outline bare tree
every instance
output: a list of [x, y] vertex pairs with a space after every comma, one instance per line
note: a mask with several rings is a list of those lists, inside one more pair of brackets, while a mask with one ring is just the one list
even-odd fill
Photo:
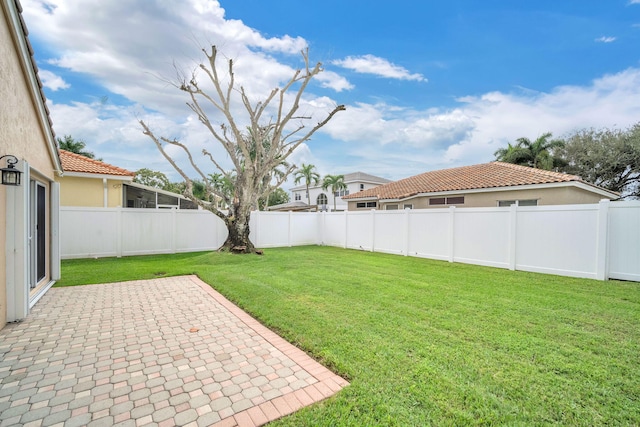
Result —
[[[314, 133], [328, 123], [335, 114], [346, 109], [343, 105], [338, 105], [320, 121], [309, 127], [305, 125], [312, 117], [296, 116], [303, 94], [312, 78], [322, 71], [322, 63], [317, 63], [312, 69], [309, 65], [308, 49], [302, 52], [304, 68], [298, 69], [283, 87], [273, 89], [265, 100], [252, 105], [243, 86], [236, 89], [232, 59], [228, 59], [226, 74], [223, 79], [219, 74], [216, 62], [218, 50], [213, 45], [210, 52], [204, 49], [208, 64], [200, 64], [199, 69], [203, 71], [215, 90], [213, 95], [204, 91], [194, 72], [189, 79], [184, 78], [177, 87], [189, 95], [191, 101], [186, 103], [211, 133], [213, 140], [222, 145], [233, 164], [233, 170], [225, 170], [209, 150], [203, 150], [203, 154], [224, 177], [232, 182], [232, 191], [220, 191], [198, 165], [187, 146], [178, 140], [155, 135], [147, 124], [140, 120], [143, 132], [152, 139], [162, 154], [184, 179], [186, 183], [185, 196], [202, 207], [212, 212], [225, 222], [230, 235], [220, 249], [236, 252], [251, 253], [257, 251], [249, 238], [249, 222], [251, 210], [258, 206], [258, 199], [265, 196], [283, 183], [296, 166], [291, 165], [283, 174], [275, 174], [274, 170], [279, 166], [304, 142], [310, 139]], [[228, 207], [228, 212], [221, 211], [213, 204], [194, 198], [192, 181], [185, 172], [165, 150], [165, 144], [174, 145], [184, 150], [192, 167], [205, 183], [206, 200], [213, 194], [224, 199]], [[212, 107], [220, 113], [225, 119], [217, 126], [212, 123], [206, 111]], [[231, 106], [238, 96], [244, 108], [242, 117], [235, 117]], [[291, 92], [291, 101], [287, 101], [287, 92]], [[264, 117], [272, 111], [274, 116]]]

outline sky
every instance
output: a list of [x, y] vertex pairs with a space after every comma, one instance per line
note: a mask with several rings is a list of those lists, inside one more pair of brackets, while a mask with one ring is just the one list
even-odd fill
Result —
[[[534, 139], [548, 131], [561, 138], [584, 128], [627, 128], [640, 121], [640, 0], [511, 0], [387, 1], [371, 0], [275, 1], [253, 0], [20, 0], [57, 135], [81, 140], [103, 161], [133, 171], [143, 168], [164, 172], [173, 182], [181, 179], [147, 136], [143, 135], [139, 120], [146, 121], [156, 134], [184, 142], [207, 173], [217, 172], [201, 153], [205, 148], [226, 168], [231, 166], [227, 156], [187, 106], [188, 96], [176, 88], [180, 76], [190, 76], [206, 58], [202, 49], [219, 48], [223, 73], [226, 59], [233, 59], [236, 79], [254, 102], [264, 100], [272, 88], [282, 87], [303, 63], [301, 51], [308, 48], [311, 63], [321, 62], [324, 70], [306, 89], [299, 111], [318, 122], [336, 105], [347, 106], [288, 158], [293, 164], [312, 163], [321, 175], [361, 172], [396, 180], [427, 171], [492, 161], [496, 150], [521, 137]], [[243, 123], [242, 108], [236, 103], [233, 115]], [[184, 166], [184, 154], [169, 151]], [[211, 112], [212, 122], [221, 124], [220, 117]], [[195, 75], [202, 82], [207, 76], [201, 72]]]

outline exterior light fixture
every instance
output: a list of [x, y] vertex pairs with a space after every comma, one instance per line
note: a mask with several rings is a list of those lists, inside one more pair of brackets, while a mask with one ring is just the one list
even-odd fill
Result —
[[14, 167], [18, 163], [18, 159], [12, 155], [5, 155], [0, 157], [0, 161], [1, 160], [7, 157], [6, 164], [7, 162], [7, 167], [1, 169], [2, 179], [2, 184], [5, 185], [19, 186], [21, 182], [21, 174], [23, 173]]

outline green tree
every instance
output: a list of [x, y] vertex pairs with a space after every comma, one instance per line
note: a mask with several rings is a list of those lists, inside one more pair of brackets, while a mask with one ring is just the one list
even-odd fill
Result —
[[264, 201], [267, 199], [260, 199], [259, 203], [261, 210], [266, 210], [267, 207], [287, 203], [290, 201], [290, 197], [288, 193], [284, 189], [280, 188], [276, 188], [274, 191], [269, 194], [268, 202], [265, 205]]
[[167, 177], [164, 173], [157, 171], [151, 170], [147, 168], [142, 168], [137, 171], [133, 181], [140, 184], [168, 191], [174, 191], [172, 185]]
[[[95, 153], [84, 149], [87, 147], [85, 142], [81, 140], [76, 140], [70, 135], [64, 135], [64, 139], [58, 137], [57, 142], [60, 149], [75, 153], [91, 159], [95, 159]], [[101, 159], [96, 159], [97, 160], [101, 161]]]
[[[249, 253], [255, 252], [255, 247], [249, 238], [250, 233], [249, 222], [251, 210], [257, 207], [257, 201], [273, 190], [273, 171], [317, 131], [328, 123], [334, 115], [346, 108], [342, 105], [335, 106], [322, 117], [303, 116], [298, 113], [302, 97], [311, 80], [323, 70], [321, 62], [310, 67], [307, 50], [302, 52], [304, 66], [295, 72], [283, 87], [273, 89], [263, 100], [253, 103], [243, 87], [236, 87], [233, 60], [228, 59], [220, 74], [217, 62], [218, 52], [216, 47], [212, 46], [210, 51], [203, 49], [207, 60], [196, 69], [207, 81], [202, 85], [195, 71], [190, 77], [186, 76], [174, 86], [188, 95], [190, 100], [187, 105], [210, 133], [213, 140], [221, 145], [232, 164], [231, 170], [222, 166], [221, 159], [206, 150], [202, 152], [211, 162], [213, 168], [229, 179], [233, 179], [232, 196], [228, 198], [228, 210], [224, 213], [213, 204], [200, 201], [193, 194], [192, 180], [165, 149], [166, 144], [178, 147], [186, 153], [191, 166], [207, 185], [206, 192], [223, 197], [211, 183], [204, 172], [194, 159], [187, 145], [177, 140], [156, 135], [143, 120], [139, 121], [145, 135], [149, 136], [166, 159], [184, 179], [187, 185], [185, 195], [223, 220], [229, 232], [228, 237], [222, 248], [230, 251]], [[249, 123], [249, 133], [239, 123]], [[218, 114], [212, 122], [209, 117], [212, 111]], [[293, 171], [290, 167], [281, 182]], [[212, 87], [211, 93], [205, 92], [205, 87]]]
[[515, 145], [508, 144], [506, 148], [499, 149], [494, 153], [496, 160], [511, 163], [527, 166], [540, 169], [551, 170], [562, 166], [563, 162], [562, 158], [556, 155], [557, 151], [563, 147], [563, 140], [551, 140], [552, 134], [549, 132], [542, 135], [533, 141], [524, 137], [517, 139]]
[[523, 165], [527, 165], [529, 156], [525, 148], [518, 144], [513, 145], [509, 142], [507, 147], [498, 149], [494, 154], [497, 161], [515, 164]]
[[333, 194], [334, 198], [334, 211], [337, 211], [336, 204], [336, 197], [337, 199], [336, 193], [342, 190], [346, 190], [347, 186], [344, 180], [344, 175], [331, 175], [329, 174], [324, 177], [322, 185], [322, 189], [325, 190], [330, 189]]
[[640, 122], [626, 130], [596, 129], [587, 129], [578, 131], [566, 138], [561, 154], [566, 164], [561, 170], [568, 173], [578, 175], [586, 181], [602, 187], [619, 193], [626, 198], [640, 199]]
[[310, 197], [309, 190], [310, 185], [317, 185], [320, 179], [320, 175], [315, 171], [315, 166], [311, 164], [305, 164], [303, 163], [300, 168], [297, 169], [294, 174], [294, 181], [296, 185], [302, 181], [305, 183], [307, 200], [309, 205], [311, 205], [310, 201]]

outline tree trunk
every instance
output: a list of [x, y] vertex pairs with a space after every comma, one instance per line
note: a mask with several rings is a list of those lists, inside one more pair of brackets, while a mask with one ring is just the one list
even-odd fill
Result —
[[[249, 224], [250, 216], [250, 212], [246, 212], [244, 213], [226, 217], [225, 221], [228, 231], [228, 236], [226, 240], [219, 250], [223, 251], [227, 251], [235, 253], [256, 253], [257, 251], [254, 245], [249, 238], [250, 230]], [[237, 209], [236, 212], [237, 212], [244, 209]]]

